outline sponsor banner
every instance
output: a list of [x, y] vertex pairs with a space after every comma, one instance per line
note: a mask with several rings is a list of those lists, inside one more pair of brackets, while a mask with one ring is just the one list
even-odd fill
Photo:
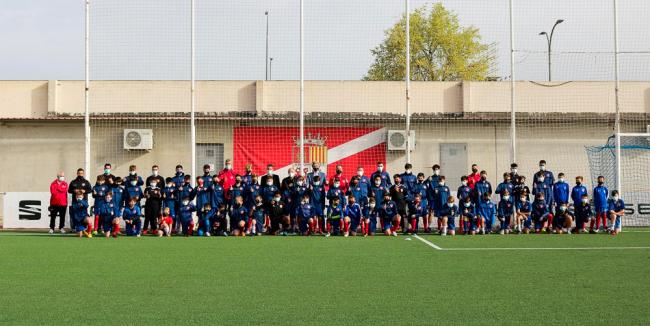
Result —
[[[344, 174], [349, 178], [356, 174], [357, 165], [363, 166], [367, 176], [376, 170], [376, 161], [386, 162], [386, 128], [326, 127], [305, 127], [305, 164], [310, 172], [310, 163], [314, 161], [322, 163], [323, 167], [327, 166], [327, 175], [334, 174], [336, 165], [341, 164], [344, 170]], [[300, 162], [299, 127], [268, 127], [234, 127], [234, 170], [243, 173], [246, 164], [251, 163], [253, 167], [253, 172], [259, 175], [266, 173], [266, 164], [274, 164], [276, 173], [282, 178], [286, 177], [289, 167]]]
[[622, 199], [625, 201], [626, 207], [626, 214], [622, 221], [623, 226], [650, 226], [650, 192], [625, 192]]
[[[49, 228], [50, 214], [49, 212], [50, 192], [7, 192], [3, 197], [3, 228], [12, 229], [16, 229], [23, 228], [27, 229], [36, 228]], [[66, 210], [66, 228], [69, 224], [68, 213]], [[58, 217], [57, 219], [57, 228], [58, 226]]]

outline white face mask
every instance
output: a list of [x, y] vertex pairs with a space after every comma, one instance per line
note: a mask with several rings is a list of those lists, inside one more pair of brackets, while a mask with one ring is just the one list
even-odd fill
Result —
[[319, 186], [320, 185], [320, 181], [314, 181], [313, 184], [315, 186]]
[[448, 203], [448, 205], [447, 203], [448, 207], [453, 207], [454, 205], [454, 203]]
[[521, 202], [525, 202], [526, 201], [526, 197], [521, 197], [520, 200]]
[[303, 184], [303, 181], [297, 181], [297, 185], [299, 186], [303, 186], [304, 182]]
[[137, 185], [137, 181], [132, 181], [129, 183], [133, 186], [136, 186]]
[[444, 186], [445, 182], [444, 181], [440, 181], [439, 184], [440, 186]]
[[362, 170], [358, 170], [360, 171], [357, 171], [357, 175], [361, 177], [361, 175], [362, 177], [364, 172]]
[[340, 185], [340, 183], [336, 182], [334, 183], [334, 187], [338, 188]]
[[378, 186], [382, 185], [381, 184], [381, 181], [375, 181], [375, 185]]
[[469, 202], [465, 203], [464, 204], [465, 207], [470, 207], [471, 203], [467, 203]]
[[232, 165], [230, 164], [226, 164], [225, 167], [228, 171], [229, 170], [232, 168]]
[[153, 170], [152, 172], [153, 176], [158, 176], [159, 171], [157, 170]]
[[267, 170], [267, 174], [270, 175], [274, 174], [273, 173], [273, 171], [274, 170], [271, 169]]
[[503, 195], [503, 199], [507, 201], [511, 198], [510, 197], [509, 195], [505, 195], [504, 197]]
[[435, 176], [439, 175], [440, 172], [439, 169], [434, 169], [433, 171], [434, 175], [437, 175]]
[[169, 183], [168, 182], [167, 187], [172, 187], [173, 185], [173, 183]]
[[290, 175], [288, 176], [292, 178], [295, 177], [295, 172], [291, 171], [290, 171], [288, 175]]
[[545, 171], [546, 169], [545, 165], [540, 165], [539, 167], [541, 171]]
[[150, 184], [152, 188], [156, 188], [157, 187], [157, 183], [153, 182]]
[[461, 182], [463, 186], [467, 186], [468, 182], [467, 181], [463, 181]]
[[274, 197], [274, 199], [276, 202], [280, 202], [281, 198], [282, 197]]
[[383, 170], [383, 166], [378, 166], [377, 169], [378, 172], [382, 172]]
[[411, 169], [407, 169], [405, 170], [406, 174], [411, 174]]
[[266, 182], [267, 186], [272, 186], [273, 185], [273, 181], [268, 181]]
[[517, 169], [516, 168], [512, 168], [511, 171], [513, 173], [517, 173]]
[[189, 201], [183, 201], [183, 205], [188, 205], [189, 203]]
[[557, 180], [561, 183], [563, 183], [565, 181], [564, 178], [560, 178]]
[[57, 180], [61, 182], [65, 180], [65, 177], [64, 176], [60, 176], [56, 178], [59, 179]]
[[615, 201], [618, 201], [619, 199], [619, 197], [618, 196], [614, 196], [611, 198]]
[[131, 171], [128, 173], [132, 176], [136, 174], [136, 172], [135, 171]]
[[566, 206], [560, 206], [560, 211], [566, 211]]
[[106, 197], [106, 202], [111, 202], [112, 200], [112, 198], [110, 197]]
[[582, 201], [584, 203], [588, 203], [589, 201], [589, 199], [587, 198], [583, 198]]

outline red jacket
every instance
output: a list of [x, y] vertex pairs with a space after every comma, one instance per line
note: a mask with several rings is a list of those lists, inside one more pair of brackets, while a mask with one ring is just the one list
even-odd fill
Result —
[[331, 176], [329, 180], [328, 187], [333, 187], [335, 177], [336, 178], [338, 178], [340, 182], [340, 187], [339, 187], [344, 194], [346, 194], [348, 190], [349, 186], [349, 180], [346, 178], [341, 174], [336, 174], [332, 176]]
[[476, 172], [478, 173], [473, 173], [469, 175], [468, 176], [468, 186], [472, 189], [474, 189], [475, 183], [476, 183], [481, 180], [480, 173]]
[[50, 191], [51, 195], [50, 204], [52, 206], [67, 206], [67, 202], [68, 196], [67, 192], [68, 190], [68, 184], [66, 181], [62, 181], [54, 180], [50, 186]]
[[237, 174], [232, 169], [228, 170], [224, 169], [219, 172], [218, 177], [220, 180], [222, 186], [226, 192], [225, 197], [230, 200], [230, 195], [229, 190], [235, 183], [235, 178]]

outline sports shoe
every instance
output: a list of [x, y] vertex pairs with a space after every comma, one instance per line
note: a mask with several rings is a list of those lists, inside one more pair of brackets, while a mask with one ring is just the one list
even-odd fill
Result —
[[54, 234], [54, 229], [50, 229], [48, 233], [50, 234]]
[[331, 234], [329, 232], [325, 234], [325, 237], [330, 237]]
[[346, 233], [345, 232], [344, 237], [348, 237], [349, 235], [350, 234]]
[[91, 235], [92, 234], [93, 235], [97, 235], [97, 231], [96, 230], [92, 231]]
[[397, 231], [394, 231], [392, 234], [392, 236], [397, 237], [398, 235]]
[[208, 232], [206, 232], [205, 235], [206, 237], [210, 237], [212, 235]]
[[67, 232], [62, 228], [60, 229], [59, 230], [60, 234], [64, 234]]
[[92, 238], [93, 236], [93, 234], [89, 232], [87, 232], [86, 235], [87, 238]]
[[135, 236], [139, 238], [140, 236], [141, 238], [141, 234], [139, 233]]

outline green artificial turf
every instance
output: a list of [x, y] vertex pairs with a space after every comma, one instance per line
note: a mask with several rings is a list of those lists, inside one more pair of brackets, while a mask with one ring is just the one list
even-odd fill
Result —
[[[407, 325], [456, 324], [584, 324], [647, 325], [650, 318], [650, 249], [592, 250], [437, 250], [410, 236], [349, 238], [336, 237], [156, 238], [152, 237], [107, 239], [102, 238], [80, 239], [70, 236], [5, 233], [0, 233], [0, 324], [134, 324], [297, 324], [391, 324]], [[528, 235], [456, 237], [420, 236], [443, 248], [650, 247], [650, 233], [624, 233], [615, 237], [604, 235]]]

